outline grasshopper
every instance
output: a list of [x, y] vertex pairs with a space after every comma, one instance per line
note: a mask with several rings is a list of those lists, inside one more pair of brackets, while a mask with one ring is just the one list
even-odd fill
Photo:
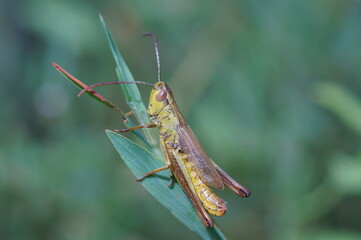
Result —
[[[166, 165], [162, 167], [145, 174], [135, 180], [140, 181], [156, 173], [167, 169], [170, 170], [170, 177], [171, 181], [169, 187], [172, 183], [173, 174], [191, 202], [204, 225], [209, 228], [213, 227], [214, 223], [209, 214], [217, 216], [221, 216], [225, 214], [227, 207], [225, 201], [215, 194], [210, 188], [222, 189], [226, 186], [241, 197], [249, 197], [251, 192], [238, 183], [227, 174], [215, 163], [210, 159], [201, 146], [197, 138], [185, 120], [174, 99], [173, 94], [168, 85], [160, 80], [161, 76], [158, 43], [157, 37], [150, 33], [145, 33], [142, 35], [152, 37], [154, 43], [158, 69], [158, 82], [154, 85], [143, 82], [105, 82], [83, 87], [84, 89], [77, 95], [79, 96], [85, 92], [90, 92], [95, 93], [94, 88], [99, 86], [115, 84], [140, 84], [151, 85], [152, 89], [150, 95], [148, 110], [152, 123], [137, 126], [125, 129], [117, 130], [112, 130], [116, 132], [124, 132], [133, 131], [142, 128], [150, 128], [157, 127], [159, 131], [161, 149], [166, 161]], [[55, 64], [54, 66], [60, 71], [64, 73], [65, 71]], [[113, 109], [118, 109], [114, 105]]]

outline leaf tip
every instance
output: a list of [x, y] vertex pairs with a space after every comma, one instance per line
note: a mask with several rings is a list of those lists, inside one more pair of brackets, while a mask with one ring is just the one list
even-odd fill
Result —
[[101, 22], [104, 22], [104, 20], [100, 12], [99, 14], [99, 18]]
[[110, 129], [105, 129], [105, 132], [108, 136], [113, 135], [121, 135], [117, 133]]

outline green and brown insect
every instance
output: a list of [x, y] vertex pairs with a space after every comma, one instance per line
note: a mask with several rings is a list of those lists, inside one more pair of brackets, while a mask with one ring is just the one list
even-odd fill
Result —
[[[174, 99], [173, 94], [168, 85], [160, 80], [161, 76], [158, 45], [157, 37], [150, 33], [145, 33], [144, 36], [151, 36], [154, 41], [158, 70], [158, 82], [153, 85], [142, 82], [110, 82], [100, 83], [88, 86], [76, 79], [78, 85], [80, 85], [83, 89], [79, 94], [86, 92], [96, 93], [95, 97], [104, 102], [112, 108], [116, 110], [115, 106], [93, 90], [95, 87], [114, 84], [142, 84], [151, 85], [152, 89], [150, 95], [148, 111], [152, 123], [137, 126], [120, 130], [112, 130], [116, 132], [124, 132], [133, 131], [142, 128], [150, 128], [157, 127], [159, 131], [161, 149], [166, 161], [166, 165], [150, 172], [137, 179], [139, 181], [156, 173], [168, 169], [170, 169], [171, 178], [173, 174], [191, 202], [204, 225], [210, 228], [215, 225], [209, 214], [220, 216], [224, 215], [227, 209], [225, 202], [210, 189], [212, 188], [223, 189], [225, 185], [238, 195], [242, 197], [249, 197], [251, 192], [238, 183], [228, 175], [216, 164], [210, 159], [201, 146], [195, 135], [185, 120]], [[73, 77], [56, 64], [52, 63], [57, 70], [71, 78]]]

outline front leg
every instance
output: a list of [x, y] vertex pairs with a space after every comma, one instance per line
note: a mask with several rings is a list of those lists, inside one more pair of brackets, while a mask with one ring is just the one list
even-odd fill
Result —
[[129, 128], [125, 129], [115, 129], [111, 130], [114, 132], [125, 132], [132, 131], [143, 128], [150, 128], [159, 127], [159, 125], [155, 123], [148, 123], [150, 124], [145, 124]]

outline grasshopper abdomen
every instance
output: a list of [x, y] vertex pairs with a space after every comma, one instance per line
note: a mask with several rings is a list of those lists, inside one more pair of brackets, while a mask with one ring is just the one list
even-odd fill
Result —
[[223, 199], [222, 199], [211, 190], [199, 177], [195, 169], [194, 163], [190, 162], [187, 157], [184, 157], [183, 160], [188, 172], [197, 195], [201, 201], [203, 206], [207, 211], [209, 213], [216, 216], [221, 216], [225, 214], [227, 210], [227, 208], [226, 204]]

